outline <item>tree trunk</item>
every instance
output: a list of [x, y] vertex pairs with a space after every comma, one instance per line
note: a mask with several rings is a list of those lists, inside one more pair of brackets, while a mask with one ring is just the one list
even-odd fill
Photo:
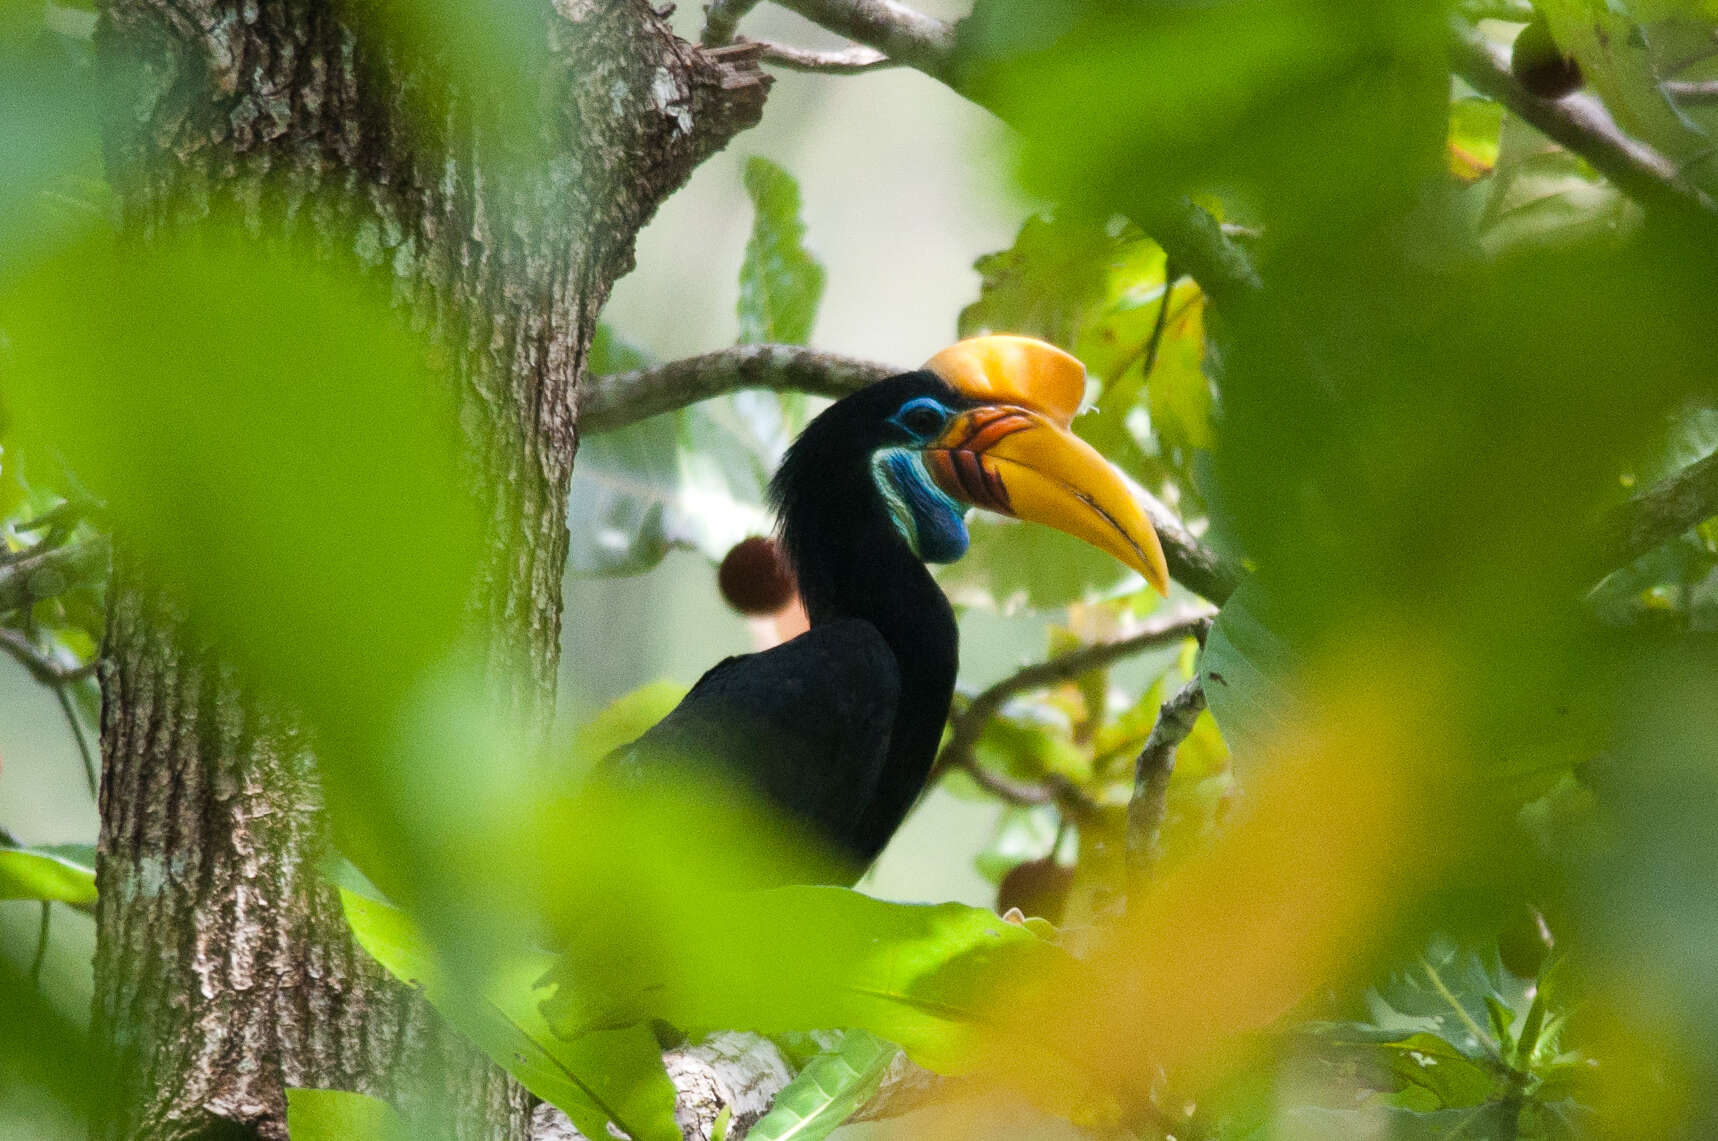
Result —
[[[483, 121], [484, 92], [448, 93], [433, 124], [413, 115], [405, 93], [442, 82], [439, 70], [351, 31], [331, 0], [113, 0], [99, 33], [107, 89], [112, 96], [107, 153], [127, 232], [148, 241], [226, 207], [257, 233], [310, 232], [317, 249], [391, 282], [397, 304], [441, 349], [457, 392], [473, 487], [492, 532], [472, 611], [488, 633], [494, 698], [511, 723], [543, 723], [551, 711], [559, 642], [566, 497], [577, 444], [575, 391], [597, 317], [615, 277], [630, 268], [635, 233], [696, 164], [760, 115], [766, 86], [748, 51], [704, 52], [675, 39], [651, 9], [638, 0], [556, 0], [541, 16], [554, 56], [539, 109], [550, 154], [528, 167], [484, 164], [500, 147]], [[106, 647], [95, 1027], [117, 1062], [118, 1087], [96, 1137], [285, 1137], [285, 1086], [340, 1088], [382, 1094], [408, 1105], [432, 1094], [447, 1132], [460, 1138], [525, 1137], [529, 1099], [356, 950], [317, 863], [326, 846], [312, 755], [292, 720], [240, 686], [215, 647], [196, 642], [171, 604], [130, 574], [120, 550]]]

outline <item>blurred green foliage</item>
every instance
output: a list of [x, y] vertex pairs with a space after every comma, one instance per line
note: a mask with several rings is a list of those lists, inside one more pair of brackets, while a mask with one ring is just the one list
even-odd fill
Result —
[[399, 1141], [412, 1135], [401, 1118], [386, 1101], [359, 1093], [345, 1091], [289, 1087], [286, 1091], [287, 1107], [287, 1128], [294, 1141]]
[[[685, 1031], [848, 1032], [809, 1058], [757, 1135], [821, 1137], [866, 1096], [898, 1045], [923, 1066], [995, 1079], [1082, 1123], [1176, 1138], [1706, 1136], [1718, 1074], [1712, 667], [1718, 548], [1709, 520], [1621, 569], [1607, 564], [1600, 514], [1712, 448], [1718, 267], [1708, 235], [1631, 205], [1586, 162], [1448, 76], [1444, 5], [1323, 0], [982, 0], [961, 30], [961, 87], [1019, 127], [1025, 185], [1059, 202], [977, 266], [983, 284], [958, 331], [1031, 331], [1088, 361], [1093, 406], [1075, 428], [1249, 574], [1204, 641], [1013, 694], [949, 785], [1012, 801], [979, 865], [999, 885], [1029, 867], [1060, 922], [1007, 923], [985, 908], [893, 904], [838, 887], [777, 887], [820, 859], [802, 837], [723, 787], [658, 790], [655, 798], [576, 791], [574, 776], [671, 707], [673, 688], [635, 692], [547, 759], [486, 712], [466, 647], [474, 577], [494, 551], [467, 489], [447, 377], [371, 284], [213, 218], [166, 241], [115, 243], [95, 169], [85, 41], [12, 4], [0, 24], [0, 320], [4, 326], [0, 574], [28, 553], [89, 537], [89, 519], [49, 514], [96, 497], [133, 573], [171, 592], [256, 684], [304, 712], [316, 734], [342, 842], [401, 906], [346, 892], [346, 913], [362, 945], [531, 1089], [597, 1137], [612, 1123], [639, 1139], [678, 1136], [652, 1019]], [[585, 440], [573, 492], [573, 563], [585, 572], [637, 571], [677, 544], [712, 555], [763, 528], [767, 476], [807, 409], [749, 393]], [[1718, 76], [1710, 3], [1544, 1], [1538, 8], [1615, 120], [1711, 188], [1713, 109], [1667, 96], [1665, 82]], [[1050, 657], [1130, 634], [1160, 604], [1111, 563], [1040, 529], [975, 522], [971, 552], [942, 578], [961, 604], [1027, 610], [1051, 624]], [[448, 81], [424, 89], [467, 108], [475, 95], [520, 154], [535, 136], [545, 10], [448, 4], [352, 6], [371, 36]], [[745, 174], [756, 217], [741, 276], [738, 339], [805, 341], [814, 325], [825, 273], [806, 248], [797, 186], [781, 168], [753, 159]], [[82, 1032], [14, 963], [0, 962], [0, 1048], [6, 1070], [74, 1105], [95, 1093]], [[1162, 202], [1197, 195], [1258, 263], [1263, 297], [1223, 312], [1146, 235]], [[1196, 677], [1211, 707], [1178, 749], [1148, 875], [1124, 861], [1135, 762], [1165, 698]], [[79, 583], [5, 620], [54, 664], [87, 661], [101, 636], [101, 588]], [[0, 896], [89, 904], [93, 881], [61, 855], [0, 850]], [[387, 1114], [369, 1102], [294, 1090], [294, 1134], [360, 1135]], [[640, 368], [648, 359], [605, 329], [590, 353], [595, 372]]]

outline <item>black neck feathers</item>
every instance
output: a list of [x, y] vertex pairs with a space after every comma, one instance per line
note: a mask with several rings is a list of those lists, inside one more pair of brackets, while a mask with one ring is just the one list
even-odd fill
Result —
[[860, 618], [874, 625], [893, 652], [900, 670], [901, 694], [874, 808], [860, 827], [858, 841], [865, 850], [879, 850], [904, 817], [927, 779], [950, 706], [958, 663], [958, 632], [949, 602], [893, 524], [872, 470], [871, 456], [888, 443], [886, 418], [908, 398], [941, 386], [930, 374], [915, 373], [878, 383], [832, 406], [810, 424], [787, 456], [771, 488], [780, 518], [782, 539], [812, 625], [843, 618]]

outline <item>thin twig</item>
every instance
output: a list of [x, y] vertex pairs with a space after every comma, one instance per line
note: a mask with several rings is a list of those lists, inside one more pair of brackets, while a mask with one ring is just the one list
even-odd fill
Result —
[[27, 637], [12, 629], [0, 628], [0, 649], [23, 665], [35, 679], [52, 690], [76, 742], [91, 798], [98, 796], [99, 783], [98, 770], [93, 749], [69, 692], [70, 686], [96, 675], [100, 667], [100, 659], [74, 667], [62, 666], [33, 644]]
[[950, 736], [938, 755], [933, 773], [958, 769], [970, 773], [984, 788], [1015, 804], [1039, 804], [1054, 801], [1089, 814], [1092, 806], [1072, 783], [1053, 775], [1041, 785], [1023, 785], [983, 770], [976, 761], [976, 748], [986, 726], [1012, 697], [1024, 692], [1051, 687], [1135, 655], [1192, 637], [1202, 641], [1213, 620], [1209, 611], [1188, 615], [1178, 615], [1151, 625], [1127, 637], [1091, 645], [1025, 667], [981, 692], [964, 709], [950, 717]]
[[777, 0], [781, 5], [846, 38], [871, 47], [888, 57], [951, 85], [954, 81], [955, 30], [953, 25], [920, 12], [894, 0]]
[[0, 649], [23, 665], [37, 681], [50, 686], [62, 686], [89, 678], [99, 670], [99, 662], [92, 662], [74, 667], [63, 666], [49, 657], [18, 632], [7, 628], [0, 628]]
[[872, 48], [861, 45], [854, 45], [843, 49], [824, 51], [809, 50], [770, 41], [744, 40], [761, 46], [761, 60], [791, 70], [812, 73], [849, 75], [901, 66], [899, 62]]
[[1700, 106], [1718, 103], [1718, 80], [1704, 80], [1702, 81], [1670, 81], [1663, 84], [1664, 91], [1678, 103], [1687, 106]]
[[73, 524], [82, 521], [97, 507], [97, 501], [79, 498], [65, 500], [28, 520], [16, 521], [10, 525], [15, 532], [29, 533], [54, 525]]
[[1174, 289], [1179, 274], [1166, 262], [1162, 297], [1153, 327], [1146, 341], [1113, 370], [1115, 377], [1120, 378], [1143, 356], [1142, 376], [1148, 381], [1157, 362], [1167, 326]]
[[760, 0], [712, 0], [706, 7], [706, 21], [700, 37], [702, 44], [707, 47], [721, 47], [733, 41], [739, 23]]
[[41, 976], [45, 963], [49, 942], [51, 914], [51, 907], [49, 901], [43, 899], [40, 904], [40, 918], [37, 942], [29, 973], [32, 987], [39, 990], [41, 983]]
[[579, 399], [580, 426], [583, 431], [602, 432], [721, 394], [749, 388], [804, 392], [836, 398], [905, 370], [793, 345], [756, 344], [739, 346], [631, 372], [591, 377], [581, 388]]
[[1622, 566], [1718, 513], [1718, 452], [1714, 452], [1613, 509], [1600, 524], [1603, 535], [1602, 547], [1608, 569]]
[[1590, 94], [1576, 93], [1557, 100], [1545, 100], [1528, 91], [1511, 73], [1506, 49], [1493, 45], [1473, 29], [1457, 25], [1452, 32], [1451, 67], [1479, 93], [1498, 102], [1561, 145], [1583, 157], [1620, 190], [1649, 209], [1694, 220], [1713, 233], [1718, 233], [1718, 205], [1704, 191], [1686, 180], [1673, 159], [1622, 132], [1600, 100]]
[[1128, 807], [1126, 841], [1126, 852], [1129, 869], [1137, 876], [1148, 871], [1157, 858], [1161, 830], [1166, 811], [1168, 788], [1173, 771], [1176, 749], [1187, 737], [1206, 706], [1206, 697], [1199, 678], [1195, 677], [1161, 705], [1156, 722], [1138, 756], [1133, 794]]
[[0, 613], [25, 607], [43, 598], [53, 597], [102, 574], [107, 564], [109, 545], [105, 538], [94, 538], [45, 550], [40, 544], [29, 553], [0, 568]]
[[88, 791], [92, 799], [99, 801], [99, 769], [93, 748], [84, 729], [81, 719], [70, 697], [67, 685], [61, 684], [53, 687], [63, 715], [73, 735], [80, 757]]

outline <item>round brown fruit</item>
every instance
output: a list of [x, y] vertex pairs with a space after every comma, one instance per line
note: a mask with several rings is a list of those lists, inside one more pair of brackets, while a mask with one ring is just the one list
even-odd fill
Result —
[[1025, 916], [1042, 918], [1053, 924], [1061, 923], [1074, 877], [1073, 870], [1060, 864], [1051, 856], [1018, 864], [1005, 875], [998, 889], [997, 911], [1004, 914], [1011, 908], [1019, 908]]
[[1549, 100], [1559, 99], [1582, 87], [1583, 79], [1577, 61], [1561, 52], [1551, 34], [1548, 24], [1542, 15], [1536, 14], [1518, 35], [1512, 47], [1510, 68], [1513, 75], [1528, 91], [1541, 98]]
[[724, 557], [718, 571], [718, 585], [725, 602], [741, 613], [751, 615], [769, 615], [781, 610], [793, 598], [794, 584], [790, 573], [775, 541], [767, 537], [753, 536], [739, 542]]

